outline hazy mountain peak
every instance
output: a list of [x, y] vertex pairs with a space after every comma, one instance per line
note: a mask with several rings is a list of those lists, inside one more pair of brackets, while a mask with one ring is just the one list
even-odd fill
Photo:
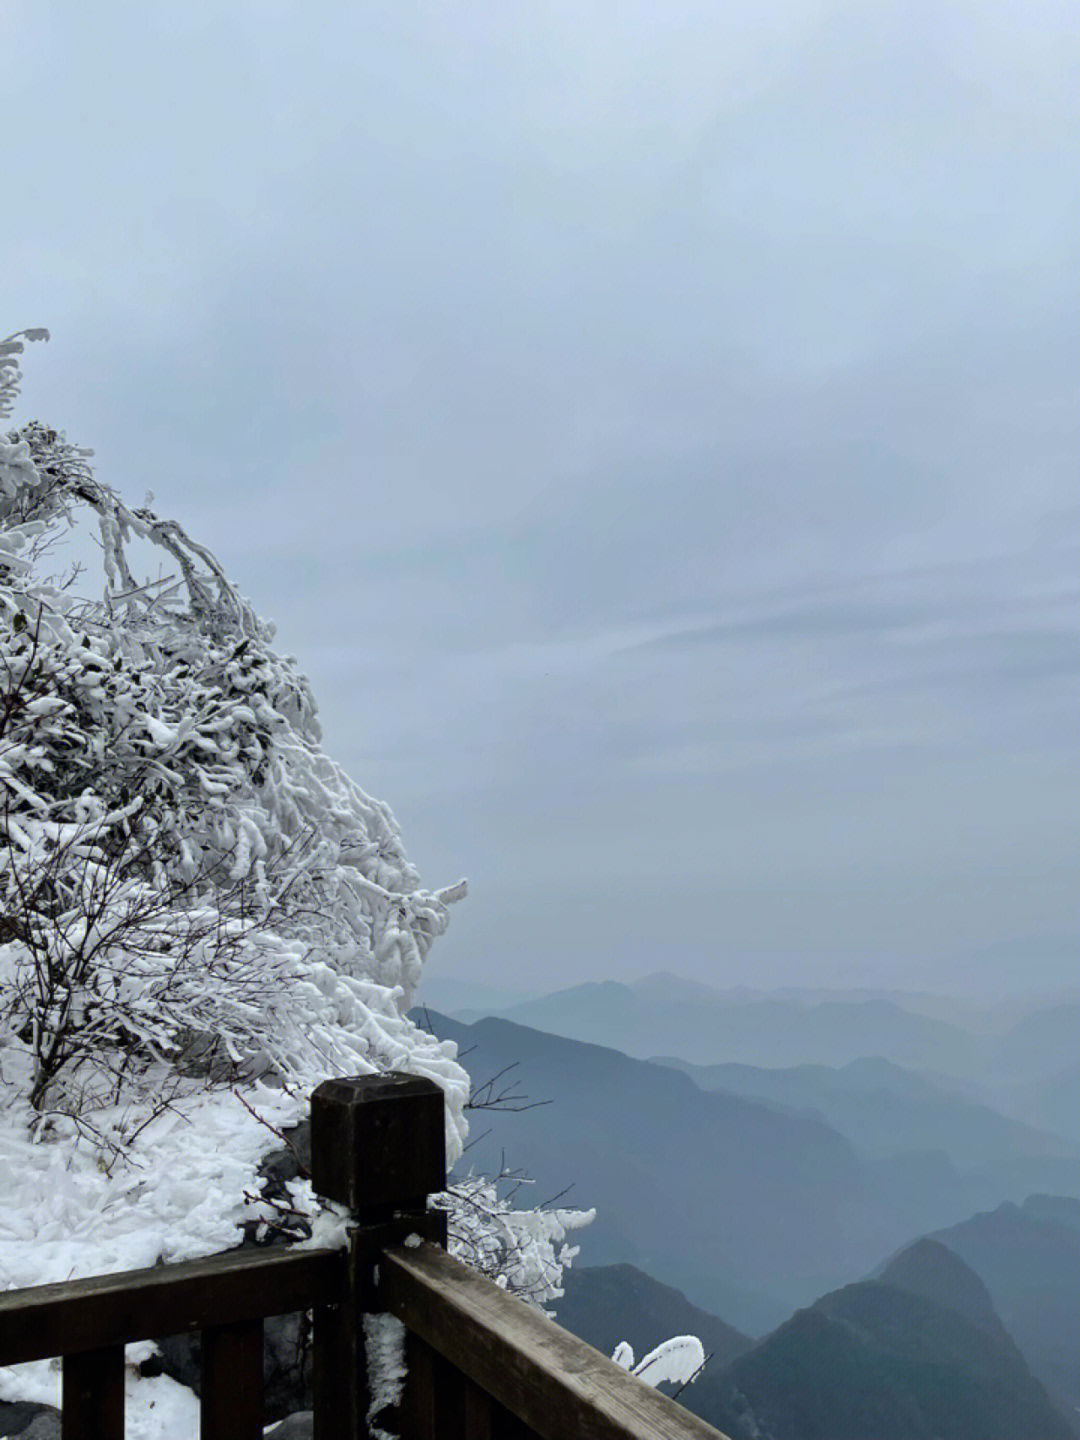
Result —
[[1049, 1222], [1080, 1233], [1080, 1200], [1074, 1197], [1039, 1194], [1032, 1194], [1026, 1198], [1021, 1207], [1022, 1213], [1036, 1221]]
[[656, 996], [668, 1001], [699, 999], [716, 1005], [725, 998], [724, 994], [708, 984], [687, 979], [668, 971], [658, 971], [634, 981], [629, 988], [637, 995], [645, 998]]
[[980, 1278], [960, 1257], [939, 1241], [924, 1236], [903, 1249], [878, 1271], [876, 1277], [886, 1283], [933, 1301], [1004, 1341], [1007, 1337], [987, 1289]]
[[[732, 1362], [727, 1371], [764, 1429], [777, 1440], [939, 1440], [1017, 1440], [1018, 1436], [1065, 1440], [1073, 1433], [998, 1322], [993, 1329], [971, 1320], [951, 1305], [890, 1280], [874, 1279], [847, 1285], [820, 1298], [809, 1310], [800, 1310], [764, 1340]], [[906, 1263], [908, 1276], [918, 1282], [944, 1274], [949, 1261], [932, 1250], [913, 1246]], [[965, 1294], [973, 1294], [967, 1280], [962, 1281]]]

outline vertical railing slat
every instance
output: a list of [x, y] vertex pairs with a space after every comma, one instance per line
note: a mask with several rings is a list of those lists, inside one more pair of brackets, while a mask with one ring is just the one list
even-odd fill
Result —
[[[440, 1354], [432, 1349], [430, 1365], [431, 1385], [433, 1397], [434, 1428], [430, 1440], [494, 1440], [491, 1425], [492, 1406], [490, 1397]], [[411, 1372], [406, 1386], [412, 1386]]]
[[406, 1332], [406, 1359], [407, 1377], [403, 1390], [398, 1422], [401, 1440], [444, 1440], [437, 1424], [436, 1395], [436, 1376], [438, 1357], [431, 1347], [412, 1332]]
[[355, 1333], [350, 1307], [342, 1305], [316, 1307], [313, 1312], [312, 1365], [313, 1410], [313, 1440], [358, 1440], [362, 1433], [362, 1415], [357, 1413], [357, 1387], [342, 1380], [363, 1362], [362, 1348]]
[[493, 1401], [491, 1417], [491, 1440], [537, 1440], [536, 1432], [522, 1420], [500, 1404]]
[[459, 1402], [464, 1423], [463, 1434], [470, 1440], [502, 1440], [501, 1433], [494, 1424], [495, 1415], [498, 1408], [487, 1392], [463, 1375]]
[[263, 1440], [263, 1320], [255, 1319], [206, 1328], [202, 1332], [201, 1440]]
[[[409, 1332], [409, 1371], [402, 1417], [401, 1440], [536, 1440], [534, 1431], [440, 1354]], [[413, 1430], [418, 1410], [423, 1416], [422, 1424]]]
[[124, 1440], [124, 1346], [118, 1345], [96, 1350], [65, 1355], [62, 1360], [62, 1408], [61, 1431], [62, 1440]]

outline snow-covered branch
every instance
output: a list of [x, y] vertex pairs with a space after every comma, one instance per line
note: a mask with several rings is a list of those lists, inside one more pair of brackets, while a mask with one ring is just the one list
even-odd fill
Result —
[[[132, 508], [94, 474], [89, 452], [36, 420], [0, 435], [0, 1165], [16, 1180], [5, 1197], [6, 1214], [19, 1213], [17, 1242], [0, 1241], [0, 1285], [66, 1278], [83, 1207], [92, 1207], [95, 1256], [107, 1237], [143, 1235], [140, 1263], [210, 1253], [262, 1210], [255, 1196], [263, 1120], [277, 1130], [302, 1120], [310, 1091], [327, 1076], [401, 1070], [434, 1078], [446, 1095], [447, 1156], [454, 1165], [467, 1141], [470, 1083], [452, 1042], [439, 1042], [408, 1019], [429, 952], [466, 883], [423, 889], [390, 807], [366, 794], [324, 751], [312, 687], [205, 546], [147, 504]], [[559, 1209], [515, 1211], [494, 1180], [468, 1178], [439, 1198], [450, 1213], [451, 1249], [539, 1305], [560, 1293], [561, 1268], [575, 1253], [563, 1240], [592, 1215]], [[41, 571], [54, 540], [89, 519], [100, 538], [102, 572], [94, 589], [75, 571], [56, 579]], [[0, 417], [10, 415], [19, 390], [18, 354], [46, 331], [27, 329], [0, 342]], [[303, 1179], [290, 1189], [289, 1214], [306, 1215], [318, 1234], [319, 1202]], [[145, 578], [135, 557], [148, 546], [161, 557], [163, 574]], [[193, 1139], [199, 1125], [224, 1139]]]

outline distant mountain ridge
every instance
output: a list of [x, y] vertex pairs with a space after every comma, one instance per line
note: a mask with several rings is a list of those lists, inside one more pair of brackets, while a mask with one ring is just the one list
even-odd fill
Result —
[[[414, 1017], [467, 1052], [475, 1085], [503, 1070], [521, 1098], [554, 1103], [512, 1114], [480, 1111], [471, 1116], [471, 1140], [463, 1163], [491, 1173], [503, 1159], [534, 1177], [535, 1203], [541, 1203], [573, 1184], [568, 1203], [598, 1207], [598, 1221], [581, 1235], [583, 1261], [588, 1267], [627, 1263], [683, 1291], [693, 1303], [753, 1335], [761, 1335], [822, 1292], [865, 1274], [898, 1246], [1023, 1193], [1009, 1169], [1016, 1156], [1005, 1146], [980, 1174], [961, 1174], [943, 1151], [869, 1156], [820, 1115], [781, 1109], [774, 1102], [703, 1090], [678, 1070], [492, 1017], [471, 1026], [419, 1009]], [[893, 1076], [898, 1091], [933, 1096], [932, 1085], [871, 1063], [854, 1067], [854, 1073]], [[1079, 1165], [1076, 1158], [1049, 1156], [1039, 1163]], [[944, 1095], [942, 1126], [957, 1100]]]
[[997, 1192], [1001, 1198], [1022, 1199], [1034, 1189], [1062, 1189], [1080, 1194], [1080, 1144], [1047, 1131], [1038, 1130], [976, 1101], [964, 1099], [917, 1073], [876, 1057], [851, 1061], [840, 1067], [817, 1065], [771, 1068], [732, 1064], [694, 1066], [673, 1057], [658, 1057], [655, 1063], [670, 1065], [690, 1075], [703, 1089], [726, 1091], [778, 1105], [793, 1114], [814, 1114], [827, 1121], [872, 1162], [895, 1156], [942, 1151], [958, 1173], [975, 1177], [983, 1186], [970, 1192], [973, 1210], [984, 1207], [978, 1196]]
[[[613, 981], [590, 982], [499, 1008], [500, 1017], [552, 1033], [616, 1049], [633, 1056], [673, 1055], [693, 1064], [739, 1063], [764, 1067], [790, 1067], [808, 1064], [840, 1065], [877, 1056], [907, 1069], [952, 1079], [959, 1089], [978, 1087], [982, 1100], [994, 1099], [986, 1089], [1051, 1083], [1057, 1075], [1077, 1071], [1076, 1055], [1080, 1052], [1080, 1001], [1075, 994], [1024, 1006], [1017, 999], [979, 1007], [946, 997], [871, 990], [827, 991], [791, 988], [768, 992], [738, 988], [723, 990], [661, 973], [629, 984]], [[492, 1012], [474, 1007], [454, 1013], [468, 1024]], [[1013, 1112], [1038, 1125], [1037, 1099], [1027, 1111], [1020, 1102]], [[1068, 1095], [1080, 1088], [1078, 1078]]]
[[745, 986], [719, 986], [685, 979], [670, 972], [660, 971], [628, 983], [630, 988], [642, 996], [683, 997], [698, 998], [707, 1002], [740, 1005], [766, 1000], [794, 1002], [806, 1007], [827, 1001], [857, 1004], [881, 1000], [893, 1003], [910, 1013], [956, 1025], [976, 1033], [989, 1033], [1010, 1028], [1013, 1006], [1006, 1002], [983, 1002], [938, 993], [867, 986], [824, 987], [786, 985], [763, 988]]
[[[674, 1056], [652, 1062], [498, 1017], [470, 1025], [431, 1012], [434, 1031], [468, 1050], [475, 1083], [509, 1065], [523, 1095], [556, 1103], [514, 1115], [475, 1113], [467, 1163], [504, 1152], [535, 1177], [538, 1204], [572, 1181], [568, 1204], [598, 1205], [598, 1223], [580, 1236], [584, 1264], [555, 1308], [560, 1324], [595, 1324], [606, 1306], [608, 1330], [637, 1314], [641, 1331], [620, 1336], [641, 1352], [660, 1337], [650, 1332], [648, 1305], [662, 1303], [673, 1334], [712, 1324], [734, 1349], [725, 1366], [711, 1366], [681, 1400], [737, 1440], [1075, 1440], [1080, 1409], [1080, 1146], [985, 1104], [997, 1055], [1006, 1066], [1001, 1095], [1062, 1096], [1080, 1045], [1080, 1007], [1033, 1009], [1007, 1028], [971, 1034], [969, 1078], [871, 1053], [834, 1063], [696, 1065]], [[714, 1001], [708, 988], [658, 975], [650, 985], [589, 984], [554, 997], [594, 1022], [637, 1023], [648, 1010], [748, 1018], [762, 1014], [757, 998]], [[882, 1017], [876, 1001], [819, 1004], [815, 994], [777, 1001], [790, 1026], [808, 1021], [819, 1039], [842, 1012], [863, 1041], [874, 1030], [857, 1019]], [[956, 1027], [934, 1017], [908, 1016], [934, 1044]], [[887, 1003], [879, 1031], [910, 1039]]]
[[733, 1004], [700, 996], [667, 998], [609, 981], [586, 984], [512, 1006], [501, 1013], [501, 1018], [587, 1043], [601, 1044], [639, 1058], [669, 1052], [696, 1063], [731, 1061], [759, 1064], [838, 1063], [879, 1053], [911, 1068], [962, 1064], [966, 1072], [978, 1071], [983, 1039], [947, 1023], [912, 1014], [887, 1000], [801, 1002], [768, 998]]
[[1074, 1431], [1052, 1403], [1000, 1321], [980, 1279], [943, 1245], [923, 1240], [899, 1254], [876, 1278], [847, 1285], [820, 1298], [728, 1365], [724, 1373], [745, 1400], [754, 1418], [757, 1436], [775, 1440], [1037, 1440], [1074, 1440]]
[[491, 1173], [505, 1159], [533, 1177], [536, 1204], [574, 1185], [566, 1203], [598, 1207], [598, 1220], [580, 1235], [583, 1264], [629, 1263], [685, 1291], [694, 1303], [747, 1331], [762, 1333], [789, 1312], [791, 1301], [812, 1297], [838, 1276], [858, 1275], [912, 1233], [897, 1229], [893, 1218], [868, 1189], [864, 1166], [847, 1141], [820, 1119], [786, 1116], [759, 1102], [701, 1091], [685, 1074], [601, 1048], [492, 1018], [466, 1026], [430, 1011], [413, 1012], [441, 1038], [457, 1041], [477, 1086], [503, 1070], [521, 1096], [553, 1103], [511, 1114], [481, 1111], [471, 1116], [470, 1147], [460, 1164]]
[[936, 1232], [933, 1238], [953, 1251], [982, 1280], [998, 1312], [1033, 1371], [1053, 1396], [1060, 1397], [1074, 1415], [1080, 1412], [1080, 1198], [1032, 1194], [1021, 1204], [1007, 1203]]

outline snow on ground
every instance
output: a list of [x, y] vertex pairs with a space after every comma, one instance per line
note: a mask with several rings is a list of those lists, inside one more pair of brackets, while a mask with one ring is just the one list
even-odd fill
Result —
[[[0, 1220], [0, 1286], [11, 1288], [39, 1285], [204, 1256], [236, 1246], [240, 1223], [267, 1212], [244, 1201], [244, 1190], [257, 1194], [256, 1170], [263, 1155], [280, 1144], [231, 1091], [193, 1095], [183, 1103], [183, 1114], [168, 1112], [156, 1118], [141, 1136], [136, 1163], [104, 1173], [99, 1164], [100, 1152], [90, 1142], [35, 1143], [28, 1132], [29, 1104], [22, 1098], [0, 1111], [0, 1167], [8, 1177]], [[250, 1100], [260, 1115], [277, 1128], [296, 1123], [304, 1114], [304, 1100], [258, 1083]]]
[[[139, 1374], [136, 1364], [154, 1350], [151, 1345], [142, 1343], [126, 1347], [125, 1404], [125, 1440], [194, 1440], [199, 1432], [199, 1401], [194, 1392], [165, 1376], [147, 1378]], [[60, 1362], [54, 1359], [29, 1366], [0, 1368], [0, 1399], [9, 1399], [5, 1378], [18, 1372], [18, 1399], [60, 1408], [61, 1383]]]
[[[139, 1164], [105, 1174], [96, 1161], [100, 1151], [89, 1143], [35, 1143], [29, 1131], [30, 1108], [23, 1096], [0, 1107], [0, 1172], [5, 1175], [4, 1204], [0, 1211], [0, 1289], [20, 1288], [153, 1266], [159, 1258], [170, 1261], [194, 1258], [236, 1246], [239, 1223], [263, 1212], [243, 1200], [245, 1188], [255, 1194], [256, 1170], [263, 1155], [280, 1143], [231, 1091], [191, 1095], [180, 1114], [165, 1112], [140, 1137]], [[127, 1440], [181, 1440], [198, 1435], [198, 1401], [193, 1392], [166, 1377], [143, 1378], [129, 1363], [126, 1385]], [[0, 1369], [0, 1399], [60, 1405], [60, 1361], [44, 1360]], [[276, 1129], [291, 1125], [304, 1116], [304, 1100], [258, 1083], [246, 1099]], [[295, 1182], [292, 1191], [297, 1208], [314, 1213], [317, 1205], [308, 1182]], [[11, 1050], [0, 1051], [0, 1071], [6, 1087], [13, 1083]], [[147, 1357], [154, 1347], [144, 1341], [127, 1348], [129, 1362]], [[322, 1223], [313, 1239], [333, 1244], [334, 1226]]]

